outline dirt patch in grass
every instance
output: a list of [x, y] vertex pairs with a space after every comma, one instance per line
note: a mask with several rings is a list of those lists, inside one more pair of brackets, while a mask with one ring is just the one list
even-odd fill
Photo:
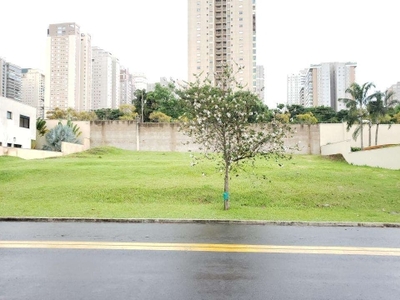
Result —
[[400, 144], [383, 144], [385, 145], [380, 145], [365, 147], [364, 150], [371, 150], [385, 148], [397, 146], [400, 146]]

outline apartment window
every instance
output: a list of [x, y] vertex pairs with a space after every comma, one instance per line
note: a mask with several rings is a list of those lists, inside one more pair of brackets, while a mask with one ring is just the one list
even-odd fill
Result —
[[26, 116], [20, 115], [20, 127], [25, 128], [30, 128], [30, 118]]
[[12, 112], [11, 111], [7, 111], [7, 119], [12, 119]]

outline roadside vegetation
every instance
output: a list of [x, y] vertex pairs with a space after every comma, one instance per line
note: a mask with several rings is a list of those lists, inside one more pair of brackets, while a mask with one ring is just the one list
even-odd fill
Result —
[[251, 169], [233, 176], [232, 181], [230, 210], [223, 211], [222, 200], [224, 174], [217, 171], [212, 161], [205, 161], [193, 167], [190, 153], [133, 152], [112, 148], [96, 148], [82, 153], [60, 158], [28, 161], [12, 157], [0, 157], [0, 216], [135, 218], [171, 218], [281, 220], [384, 222], [400, 222], [400, 171], [353, 166], [337, 158], [295, 155], [293, 159], [280, 162], [259, 160], [256, 169]]

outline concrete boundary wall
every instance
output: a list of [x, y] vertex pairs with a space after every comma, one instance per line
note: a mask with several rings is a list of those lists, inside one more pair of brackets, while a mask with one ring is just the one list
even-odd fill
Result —
[[[123, 149], [137, 151], [170, 151], [175, 152], [198, 151], [200, 146], [193, 143], [193, 140], [179, 130], [179, 124], [173, 123], [138, 123], [135, 121], [92, 121], [90, 125], [90, 135], [91, 147], [107, 146], [111, 146]], [[285, 146], [293, 146], [298, 144], [300, 149], [299, 154], [320, 154], [320, 134], [318, 125], [292, 125], [294, 133], [293, 137], [285, 139]]]

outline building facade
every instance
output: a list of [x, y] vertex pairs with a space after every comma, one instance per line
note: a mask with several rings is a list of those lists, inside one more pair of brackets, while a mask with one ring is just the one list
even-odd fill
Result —
[[79, 111], [88, 109], [91, 101], [91, 91], [90, 87], [91, 77], [91, 61], [90, 57], [91, 53], [90, 36], [85, 34], [81, 34], [79, 25], [73, 23], [63, 23], [59, 24], [50, 24], [47, 33], [47, 42], [46, 65], [45, 76], [46, 80], [45, 97], [45, 111], [51, 110], [57, 107], [62, 109], [73, 108]]
[[19, 101], [21, 100], [22, 80], [22, 69], [18, 66], [9, 62], [4, 59], [0, 58], [0, 96]]
[[36, 109], [33, 107], [16, 100], [0, 96], [0, 146], [7, 147], [25, 148], [30, 149], [31, 147], [31, 140], [36, 140]]
[[120, 104], [132, 104], [133, 96], [133, 82], [132, 74], [130, 74], [129, 69], [124, 67], [121, 67], [120, 72]]
[[355, 82], [355, 71], [357, 64], [352, 62], [340, 63], [342, 62], [334, 62], [332, 63], [324, 63], [312, 65], [304, 71], [301, 71], [300, 75], [292, 76], [288, 76], [288, 95], [288, 104], [300, 104], [306, 107], [324, 106], [333, 108], [336, 112], [346, 108], [344, 104], [338, 99], [349, 97], [346, 93], [347, 88], [353, 83]]
[[257, 65], [256, 70], [256, 93], [260, 100], [263, 101], [265, 100], [265, 77], [264, 66], [260, 65]]
[[246, 89], [256, 92], [256, 9], [255, 0], [188, 0], [188, 79], [190, 82], [195, 81], [197, 76], [203, 79], [208, 78], [215, 82], [215, 78], [222, 73], [224, 67], [229, 66], [233, 67], [234, 71], [239, 71], [236, 75], [236, 80]]
[[22, 86], [21, 101], [25, 104], [35, 107], [37, 113], [37, 117], [43, 118], [45, 117], [44, 112], [45, 84], [45, 75], [40, 71], [36, 69], [22, 69]]
[[92, 109], [113, 108], [118, 108], [120, 104], [120, 67], [119, 60], [109, 52], [97, 47], [92, 47], [92, 74], [93, 78], [92, 85]]
[[304, 105], [304, 93], [304, 87], [307, 70], [306, 68], [305, 70], [301, 70], [298, 74], [292, 74], [287, 76], [287, 104], [290, 105]]

